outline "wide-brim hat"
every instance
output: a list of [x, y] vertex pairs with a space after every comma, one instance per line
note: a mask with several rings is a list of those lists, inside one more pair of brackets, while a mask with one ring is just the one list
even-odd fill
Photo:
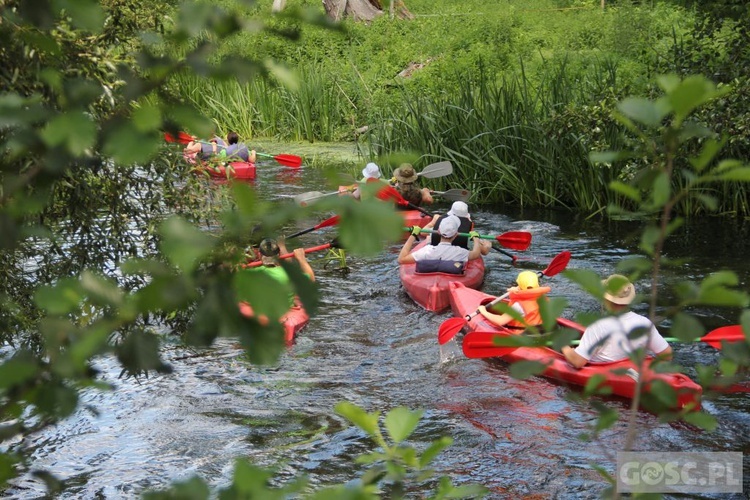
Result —
[[[603, 297], [608, 301], [618, 305], [629, 305], [635, 298], [636, 294], [634, 286], [624, 275], [614, 274], [602, 281], [602, 283], [606, 289]], [[610, 293], [611, 288], [610, 285], [613, 281], [620, 283], [620, 287], [615, 293]]]
[[403, 163], [394, 172], [394, 176], [399, 182], [404, 183], [412, 183], [416, 181], [418, 177], [412, 165], [407, 163]]

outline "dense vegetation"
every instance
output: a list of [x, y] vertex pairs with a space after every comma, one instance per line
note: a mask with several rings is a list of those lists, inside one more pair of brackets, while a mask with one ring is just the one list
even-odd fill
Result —
[[[748, 10], [738, 2], [607, 2], [603, 12], [598, 1], [540, 0], [491, 4], [474, 0], [435, 2], [416, 0], [407, 3], [415, 20], [379, 18], [369, 24], [346, 22], [341, 33], [278, 18], [271, 22], [274, 29], [300, 38], [293, 43], [279, 37], [233, 37], [219, 50], [222, 55], [270, 56], [298, 72], [299, 80], [290, 88], [278, 80], [254, 82], [247, 86], [230, 81], [218, 86], [187, 75], [175, 80], [180, 92], [214, 117], [221, 127], [238, 130], [244, 137], [275, 136], [283, 139], [316, 141], [357, 140], [364, 158], [385, 157], [397, 151], [411, 151], [427, 160], [450, 159], [459, 171], [450, 181], [476, 193], [475, 201], [563, 207], [597, 213], [618, 199], [604, 188], [612, 180], [626, 180], [645, 165], [640, 158], [599, 165], [588, 161], [590, 150], [625, 148], [633, 138], [612, 117], [615, 102], [630, 94], [655, 95], [654, 76], [667, 73], [709, 75], [717, 84], [730, 84], [734, 91], [694, 117], [728, 138], [727, 156], [750, 157], [750, 116], [745, 95], [750, 95], [747, 43]], [[719, 212], [743, 215], [750, 212], [746, 189], [736, 184], [722, 188]], [[681, 202], [677, 210], [687, 214], [705, 213], [701, 207]], [[291, 2], [289, 9], [318, 8], [318, 1]], [[260, 3], [250, 15], [265, 15], [271, 6]]]

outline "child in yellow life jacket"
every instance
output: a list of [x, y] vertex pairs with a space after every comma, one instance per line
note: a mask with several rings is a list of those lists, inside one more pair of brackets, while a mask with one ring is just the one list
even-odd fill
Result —
[[516, 282], [518, 286], [509, 288], [508, 291], [509, 296], [508, 305], [524, 317], [524, 321], [521, 322], [515, 319], [509, 314], [495, 314], [488, 311], [484, 305], [478, 308], [479, 313], [495, 325], [522, 329], [528, 326], [536, 326], [542, 324], [542, 319], [539, 310], [538, 298], [547, 294], [551, 289], [548, 287], [539, 287], [538, 278], [537, 274], [531, 271], [523, 271], [518, 274]]

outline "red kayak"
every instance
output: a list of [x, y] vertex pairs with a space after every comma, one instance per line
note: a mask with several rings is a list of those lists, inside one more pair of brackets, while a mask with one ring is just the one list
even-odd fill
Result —
[[247, 180], [256, 178], [256, 164], [249, 162], [230, 162], [227, 166], [221, 165], [215, 165], [203, 164], [202, 169], [212, 177], [226, 179], [236, 179]]
[[[418, 210], [399, 210], [399, 213], [403, 216], [404, 220], [404, 224], [409, 227], [414, 226], [425, 227], [433, 218], [425, 214]], [[408, 233], [406, 235], [408, 238]]]
[[[295, 303], [280, 319], [285, 332], [284, 339], [287, 346], [292, 344], [297, 334], [309, 321], [310, 317], [302, 306], [298, 299], [295, 298]], [[252, 317], [254, 313], [250, 305], [244, 302], [239, 304], [240, 313], [248, 317]]]
[[[453, 274], [441, 272], [416, 273], [416, 264], [404, 264], [399, 266], [400, 279], [407, 293], [415, 302], [429, 311], [440, 312], [450, 306], [450, 295], [449, 284], [456, 282], [470, 288], [477, 288], [482, 284], [485, 272], [485, 265], [482, 257], [466, 263], [463, 274]], [[416, 245], [411, 251], [424, 247], [428, 242], [427, 238]]]
[[[677, 394], [676, 409], [682, 409], [690, 405], [696, 410], [700, 408], [702, 388], [685, 375], [678, 373], [656, 373], [647, 366], [644, 372], [638, 373], [638, 367], [629, 360], [607, 363], [591, 363], [578, 370], [571, 366], [559, 352], [547, 347], [519, 347], [503, 355], [502, 359], [509, 362], [526, 361], [534, 361], [547, 365], [542, 375], [552, 379], [579, 386], [586, 386], [593, 377], [602, 377], [601, 386], [611, 388], [612, 394], [630, 399], [634, 396], [638, 377], [645, 377], [643, 388], [647, 393], [652, 381], [659, 380], [671, 386]], [[465, 353], [490, 348], [494, 345], [488, 335], [479, 335], [473, 336], [471, 332], [493, 332], [500, 336], [519, 335], [519, 331], [496, 326], [480, 315], [476, 315], [468, 323], [467, 328], [470, 332], [463, 338], [463, 348]], [[450, 300], [452, 311], [456, 316], [463, 317], [474, 313], [479, 305], [489, 303], [494, 297], [467, 287], [459, 282], [450, 283]], [[583, 327], [565, 319], [560, 319], [560, 324], [569, 327], [574, 326], [581, 331]]]

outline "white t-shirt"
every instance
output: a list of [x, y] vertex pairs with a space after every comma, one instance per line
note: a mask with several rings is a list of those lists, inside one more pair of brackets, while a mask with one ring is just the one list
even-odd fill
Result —
[[[631, 311], [617, 316], [603, 318], [593, 323], [584, 331], [580, 344], [576, 347], [575, 352], [590, 362], [606, 362], [617, 361], [627, 358], [629, 353], [637, 349], [645, 347], [649, 351], [656, 354], [666, 349], [669, 345], [659, 333], [651, 321], [647, 318]], [[637, 329], [643, 329], [649, 333], [641, 335], [634, 339], [629, 339], [628, 334]]]
[[450, 242], [440, 242], [437, 246], [429, 245], [429, 244], [411, 253], [416, 263], [417, 262], [423, 260], [436, 260], [460, 262], [468, 262], [469, 250], [461, 247], [452, 245]]

